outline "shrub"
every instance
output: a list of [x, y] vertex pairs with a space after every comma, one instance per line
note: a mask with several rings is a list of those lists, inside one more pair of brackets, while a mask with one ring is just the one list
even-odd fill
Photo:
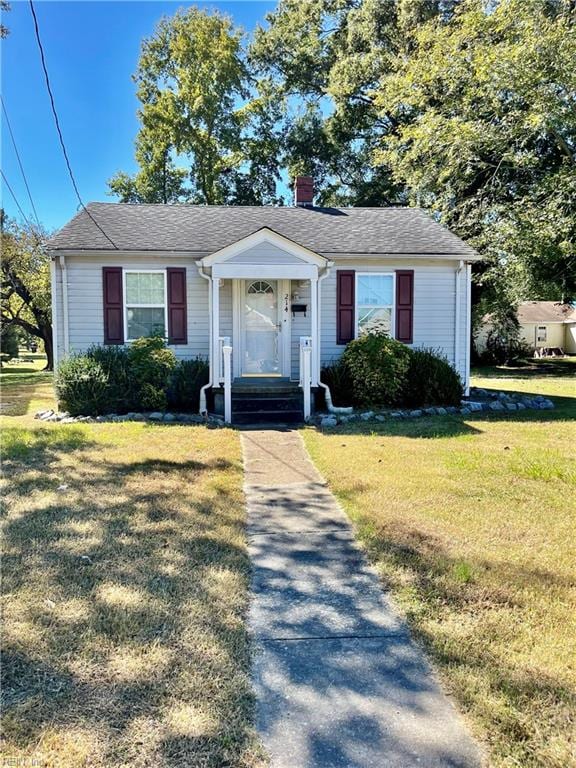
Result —
[[199, 408], [200, 389], [209, 381], [209, 367], [207, 362], [204, 358], [198, 357], [194, 359], [180, 361], [174, 370], [172, 375], [170, 387], [168, 391], [168, 401], [171, 406], [183, 411], [197, 412]]
[[136, 383], [131, 368], [128, 351], [125, 347], [114, 345], [99, 346], [95, 345], [87, 350], [86, 355], [100, 364], [108, 379], [108, 410], [118, 412], [128, 411], [138, 406], [137, 391]]
[[3, 322], [0, 327], [0, 364], [7, 362], [11, 359], [18, 358], [19, 354], [19, 342], [16, 327], [10, 323]]
[[86, 355], [76, 355], [64, 360], [59, 364], [56, 382], [56, 390], [58, 398], [71, 415], [97, 415], [109, 409], [109, 389], [107, 375], [100, 363]]
[[413, 406], [449, 405], [458, 406], [463, 395], [463, 386], [460, 377], [443, 355], [432, 350], [420, 349], [412, 349], [410, 353], [405, 387], [402, 399], [404, 405]]
[[140, 390], [139, 405], [145, 410], [149, 410], [156, 411], [165, 409], [167, 405], [167, 396], [165, 391], [148, 382], [144, 382]]
[[320, 377], [322, 382], [329, 387], [331, 394], [334, 406], [347, 406], [351, 405], [353, 401], [352, 394], [353, 389], [350, 375], [345, 364], [341, 358], [322, 368]]
[[481, 356], [481, 363], [491, 365], [510, 365], [532, 356], [533, 352], [529, 345], [520, 338], [502, 336], [497, 330], [491, 330], [488, 334], [486, 340], [486, 347]]
[[173, 351], [167, 348], [164, 340], [159, 334], [147, 337], [141, 337], [133, 342], [128, 351], [128, 359], [132, 375], [140, 391], [144, 384], [149, 384], [158, 389], [167, 390], [171, 373], [175, 369], [177, 362]]
[[406, 377], [409, 365], [410, 350], [403, 344], [383, 334], [368, 334], [349, 343], [342, 356], [342, 361], [350, 377], [354, 403], [361, 406], [370, 405], [393, 405], [399, 402], [405, 387]]

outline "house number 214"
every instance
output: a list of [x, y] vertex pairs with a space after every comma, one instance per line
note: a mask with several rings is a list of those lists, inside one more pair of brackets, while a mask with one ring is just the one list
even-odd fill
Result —
[[289, 311], [289, 294], [285, 294], [285, 310], [284, 308], [285, 313], [288, 313]]

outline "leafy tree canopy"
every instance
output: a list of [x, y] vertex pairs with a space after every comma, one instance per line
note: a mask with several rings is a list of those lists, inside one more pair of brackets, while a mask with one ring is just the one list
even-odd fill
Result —
[[43, 244], [47, 240], [48, 232], [29, 226], [19, 225], [9, 219], [0, 211], [2, 258], [0, 273], [0, 319], [2, 323], [19, 328], [43, 341], [48, 360], [47, 367], [50, 371], [53, 367], [53, 354], [51, 312], [50, 266], [49, 257]]

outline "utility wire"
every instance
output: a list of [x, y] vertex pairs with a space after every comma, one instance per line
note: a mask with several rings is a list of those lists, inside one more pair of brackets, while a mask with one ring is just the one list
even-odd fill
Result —
[[0, 167], [0, 172], [5, 184], [9, 191], [20, 213], [29, 227], [33, 230], [33, 228], [30, 223], [23, 210], [14, 192], [5, 175], [3, 170]]
[[52, 111], [60, 143], [68, 171], [75, 193], [82, 208], [95, 225], [116, 250], [118, 250], [117, 246], [95, 219], [85, 205], [81, 197], [72, 169], [66, 148], [56, 108], [47, 68], [44, 52], [39, 30], [38, 22], [33, 2], [33, 0], [29, 0], [29, 4], [33, 19], [36, 38], [38, 44], [43, 72], [50, 101]]
[[11, 125], [3, 98], [0, 94], [0, 98], [6, 121], [16, 156], [24, 182], [30, 202], [39, 229], [41, 229], [41, 225], [39, 219], [27, 179], [15, 140]]

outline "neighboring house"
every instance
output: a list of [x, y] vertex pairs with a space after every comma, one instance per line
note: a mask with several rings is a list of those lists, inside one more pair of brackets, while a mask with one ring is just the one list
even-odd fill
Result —
[[[576, 308], [572, 305], [549, 301], [527, 301], [519, 304], [517, 311], [517, 317], [520, 327], [520, 337], [532, 350], [537, 355], [544, 354], [548, 351], [561, 351], [567, 354], [576, 354]], [[477, 351], [481, 353], [485, 350], [487, 336], [491, 329], [490, 315], [483, 317], [483, 323], [476, 342]]]
[[[203, 355], [210, 359], [210, 382], [216, 394], [223, 392], [226, 360], [230, 359], [233, 399], [239, 400], [241, 391], [253, 398], [271, 396], [272, 389], [287, 401], [302, 402], [307, 416], [309, 385], [318, 388], [321, 367], [338, 357], [350, 340], [372, 329], [383, 330], [408, 345], [441, 350], [469, 386], [470, 266], [479, 254], [421, 210], [413, 208], [314, 208], [312, 180], [307, 176], [296, 179], [294, 207], [247, 207], [91, 203], [50, 240], [56, 360], [95, 344], [128, 344], [139, 336], [162, 330], [179, 359]], [[261, 408], [273, 419], [279, 402]], [[224, 401], [230, 419], [230, 397], [216, 398], [216, 408]]]

